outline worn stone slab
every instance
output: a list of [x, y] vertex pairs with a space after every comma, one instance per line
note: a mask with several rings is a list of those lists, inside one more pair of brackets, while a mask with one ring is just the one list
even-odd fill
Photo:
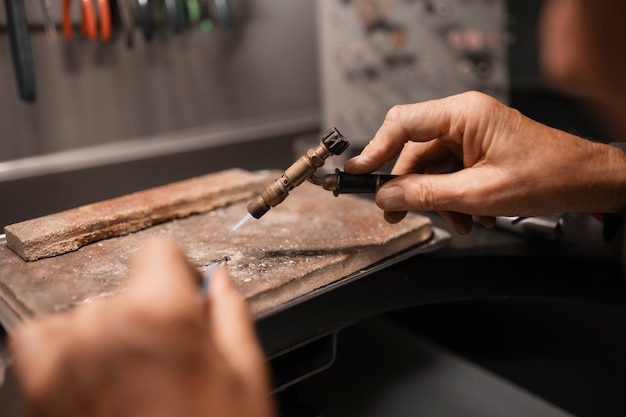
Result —
[[254, 173], [238, 169], [231, 169], [165, 185], [49, 215], [9, 225], [4, 228], [8, 245], [12, 250], [25, 260], [30, 261], [62, 254], [75, 250], [84, 245], [108, 238], [127, 234], [170, 220], [208, 211], [235, 202], [251, 198], [269, 179], [266, 174]]
[[377, 262], [428, 241], [433, 234], [430, 218], [411, 212], [402, 222], [392, 225], [385, 222], [381, 211], [371, 199], [350, 195], [335, 195], [309, 183], [304, 183], [291, 192], [286, 200], [259, 219], [252, 219], [231, 234], [231, 230], [247, 213], [247, 201], [226, 205], [204, 213], [161, 223], [129, 234], [98, 241], [59, 256], [26, 262], [5, 245], [0, 244], [0, 297], [20, 316], [35, 316], [63, 310], [123, 291], [126, 284], [129, 262], [135, 252], [146, 240], [159, 236], [167, 236], [180, 242], [191, 262], [202, 272], [215, 260], [224, 260], [236, 287], [243, 293], [254, 315], [263, 314], [344, 278]]

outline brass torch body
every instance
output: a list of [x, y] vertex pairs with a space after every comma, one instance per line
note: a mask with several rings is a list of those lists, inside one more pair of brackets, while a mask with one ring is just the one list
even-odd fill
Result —
[[329, 150], [322, 141], [317, 147], [309, 149], [306, 154], [302, 156], [286, 169], [281, 177], [269, 184], [247, 207], [248, 212], [255, 218], [258, 219], [266, 213], [271, 207], [275, 207], [286, 199], [290, 191], [312, 176], [318, 168], [324, 165], [326, 159], [333, 154]]

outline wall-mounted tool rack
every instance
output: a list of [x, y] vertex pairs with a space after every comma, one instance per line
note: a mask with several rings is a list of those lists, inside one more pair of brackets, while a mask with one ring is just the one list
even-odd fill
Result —
[[243, 2], [234, 0], [46, 0], [30, 3], [27, 8], [25, 0], [5, 0], [6, 17], [0, 21], [0, 33], [8, 33], [11, 47], [11, 51], [20, 97], [27, 102], [34, 102], [36, 98], [35, 70], [30, 44], [29, 33], [33, 31], [44, 31], [52, 41], [58, 38], [70, 41], [79, 36], [90, 41], [111, 42], [120, 33], [129, 48], [133, 48], [135, 32], [140, 31], [146, 41], [151, 41], [158, 30], [165, 29], [172, 34], [178, 34], [186, 30], [198, 27], [207, 31], [214, 27], [228, 30], [236, 26], [243, 17]]

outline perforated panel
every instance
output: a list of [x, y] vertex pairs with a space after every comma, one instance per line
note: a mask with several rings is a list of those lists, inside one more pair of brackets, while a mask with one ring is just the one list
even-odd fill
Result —
[[503, 101], [508, 102], [509, 78], [507, 68], [507, 47], [508, 43], [506, 5], [500, 0], [317, 0], [322, 94], [322, 114], [325, 127], [335, 125], [355, 144], [364, 144], [372, 137], [390, 107], [396, 104], [416, 102], [445, 96], [468, 90], [483, 91]]

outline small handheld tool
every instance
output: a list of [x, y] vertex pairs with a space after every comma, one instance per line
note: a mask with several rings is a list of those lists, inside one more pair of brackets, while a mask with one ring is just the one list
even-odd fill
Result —
[[286, 169], [281, 177], [270, 184], [247, 206], [248, 213], [254, 218], [259, 219], [272, 207], [276, 206], [285, 200], [289, 192], [306, 180], [327, 190], [332, 191], [335, 196], [344, 193], [375, 193], [382, 184], [396, 177], [395, 175], [383, 174], [366, 174], [360, 175], [348, 174], [337, 169], [332, 173], [320, 177], [315, 175], [316, 170], [324, 164], [326, 159], [332, 155], [340, 155], [348, 148], [349, 143], [336, 128], [332, 127], [323, 134], [321, 142], [317, 147], [310, 149], [290, 166]]

